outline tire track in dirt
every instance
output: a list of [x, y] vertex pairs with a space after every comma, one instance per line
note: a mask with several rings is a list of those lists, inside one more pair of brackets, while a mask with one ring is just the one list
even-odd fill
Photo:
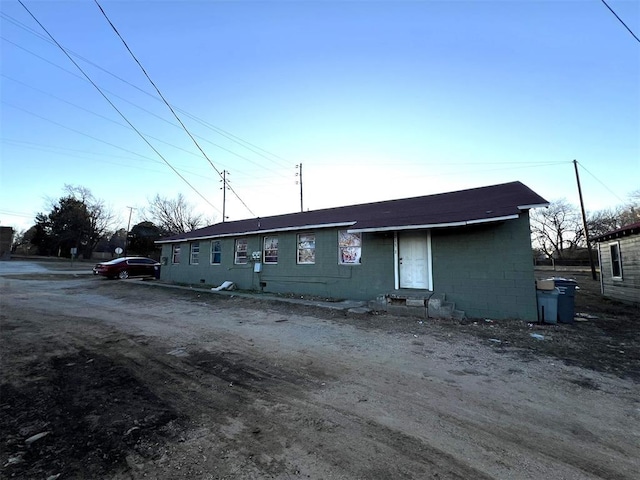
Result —
[[[195, 294], [186, 302], [184, 296], [148, 291], [141, 302], [139, 291], [130, 285], [89, 283], [85, 292], [77, 282], [59, 282], [45, 292], [26, 292], [13, 282], [12, 306], [3, 299], [2, 333], [22, 340], [23, 369], [32, 369], [33, 378], [21, 379], [19, 373], [5, 375], [13, 383], [46, 380], [45, 372], [33, 368], [44, 359], [60, 371], [69, 358], [98, 358], [150, 392], [176, 416], [154, 431], [141, 427], [133, 447], [114, 468], [113, 477], [202, 478], [321, 478], [549, 478], [566, 474], [566, 478], [627, 478], [634, 459], [613, 466], [602, 454], [590, 452], [601, 441], [594, 435], [578, 445], [570, 445], [571, 422], [549, 423], [556, 417], [532, 409], [514, 416], [516, 405], [492, 397], [490, 387], [474, 390], [473, 376], [485, 381], [484, 367], [446, 364], [453, 356], [428, 354], [429, 379], [422, 379], [426, 367], [414, 366], [415, 354], [393, 362], [378, 344], [391, 343], [398, 348], [397, 336], [378, 332], [373, 347], [361, 342], [373, 340], [373, 333], [357, 334], [325, 317], [320, 321], [300, 316], [300, 310], [273, 308], [274, 314], [261, 312], [259, 301], [250, 309], [245, 302], [200, 302]], [[634, 452], [630, 443], [622, 444], [615, 459]], [[528, 456], [530, 465], [520, 467], [515, 460]], [[474, 349], [463, 358], [476, 361]], [[28, 281], [29, 288], [47, 283]], [[489, 464], [506, 459], [503, 467]], [[290, 321], [275, 325], [273, 319]], [[484, 461], [476, 461], [484, 449]], [[447, 341], [455, 348], [455, 337]], [[436, 344], [427, 347], [439, 352]], [[132, 307], [138, 317], [130, 317]]]
[[[116, 342], [110, 342], [111, 354], [125, 357], [136, 366], [130, 368], [152, 386], [161, 383], [171, 385], [172, 393], [163, 388], [157, 393], [181, 412], [195, 418], [201, 415], [215, 418], [223, 425], [236, 421], [241, 415], [245, 430], [269, 432], [270, 443], [278, 445], [294, 444], [305, 445], [319, 461], [345, 472], [353, 467], [353, 457], [367, 459], [366, 471], [351, 471], [356, 478], [422, 478], [426, 475], [439, 474], [440, 478], [463, 479], [472, 478], [483, 479], [491, 477], [444, 452], [414, 437], [406, 435], [366, 418], [325, 406], [309, 400], [306, 390], [320, 387], [330, 378], [325, 376], [318, 377], [269, 366], [266, 359], [256, 362], [256, 357], [247, 358], [238, 352], [225, 351], [219, 354], [211, 351], [184, 349], [184, 356], [167, 356], [168, 348], [154, 347], [131, 348], [129, 339], [125, 337]], [[255, 433], [242, 441], [251, 444], [251, 439], [260, 440]], [[282, 448], [272, 455], [286, 456], [286, 449]], [[261, 439], [252, 449], [263, 449]], [[225, 348], [231, 348], [233, 343], [226, 339]], [[387, 458], [396, 458], [389, 466]], [[372, 458], [371, 451], [380, 452]], [[86, 341], [86, 337], [79, 337], [78, 341]], [[296, 459], [290, 458], [287, 463], [293, 463]], [[256, 407], [256, 394], [259, 400]]]

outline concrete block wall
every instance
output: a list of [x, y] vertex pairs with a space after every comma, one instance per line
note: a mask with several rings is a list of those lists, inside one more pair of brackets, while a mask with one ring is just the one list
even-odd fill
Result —
[[436, 230], [432, 231], [434, 291], [443, 293], [470, 317], [499, 319], [506, 318], [514, 318], [535, 321], [537, 317], [534, 268], [532, 262], [528, 215], [524, 213], [516, 220], [511, 220], [498, 224], [488, 224], [471, 227]]

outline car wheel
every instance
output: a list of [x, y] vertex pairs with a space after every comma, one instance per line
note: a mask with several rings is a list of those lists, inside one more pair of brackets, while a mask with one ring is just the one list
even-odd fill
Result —
[[122, 279], [126, 279], [129, 278], [129, 274], [128, 270], [123, 270], [118, 273], [118, 278]]

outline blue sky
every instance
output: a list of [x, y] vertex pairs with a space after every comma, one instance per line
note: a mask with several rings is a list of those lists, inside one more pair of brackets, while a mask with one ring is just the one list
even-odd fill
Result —
[[[572, 159], [578, 159], [586, 209], [592, 211], [623, 204], [630, 192], [640, 188], [640, 45], [601, 1], [222, 1], [99, 1], [114, 25], [210, 159], [204, 158], [154, 90], [92, 0], [22, 2], [163, 157], [186, 179], [186, 183], [132, 130], [16, 0], [1, 0], [1, 119], [0, 224], [27, 229], [37, 212], [49, 212], [48, 198], [59, 199], [65, 184], [84, 186], [113, 209], [124, 228], [134, 206], [133, 224], [141, 220], [140, 212], [156, 194], [173, 199], [181, 192], [198, 211], [213, 221], [222, 220], [222, 187], [218, 173], [226, 169], [233, 192], [227, 192], [226, 213], [230, 220], [300, 211], [300, 194], [295, 165], [302, 163], [304, 210], [444, 192], [519, 180], [550, 201], [561, 198], [579, 204]], [[640, 1], [608, 0], [610, 7], [640, 37]]]

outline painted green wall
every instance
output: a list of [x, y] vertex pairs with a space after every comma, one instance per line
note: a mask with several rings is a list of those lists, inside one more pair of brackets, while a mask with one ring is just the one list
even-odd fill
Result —
[[[295, 293], [301, 295], [314, 295], [340, 299], [371, 300], [379, 294], [391, 291], [394, 287], [393, 258], [393, 234], [363, 234], [362, 263], [357, 265], [338, 265], [338, 229], [313, 230], [316, 237], [316, 264], [297, 264], [297, 232], [278, 235], [278, 261], [276, 265], [262, 263], [262, 273], [254, 273], [252, 261], [245, 265], [234, 265], [235, 238], [222, 238], [222, 264], [210, 265], [211, 240], [200, 241], [200, 257], [198, 266], [189, 264], [189, 243], [182, 243], [180, 265], [171, 264], [171, 245], [163, 245], [162, 256], [168, 259], [168, 264], [162, 266], [161, 275], [163, 280], [180, 283], [218, 285], [225, 281], [232, 281], [242, 290], [261, 290], [272, 293]], [[263, 235], [248, 236], [248, 253], [262, 250]]]
[[[242, 290], [262, 290], [269, 293], [290, 293], [319, 296], [336, 299], [374, 300], [379, 294], [394, 293], [394, 232], [369, 234], [363, 234], [362, 263], [358, 265], [338, 265], [337, 228], [314, 230], [316, 237], [316, 263], [312, 265], [297, 265], [297, 234], [303, 232], [279, 233], [279, 256], [277, 265], [263, 264], [261, 273], [254, 273], [252, 261], [245, 265], [234, 265], [234, 238], [222, 238], [222, 264], [210, 265], [211, 240], [201, 241], [199, 265], [190, 265], [189, 243], [182, 243], [181, 261], [179, 265], [171, 265], [171, 245], [163, 245], [162, 256], [168, 258], [168, 264], [162, 267], [161, 278], [166, 281], [189, 284], [219, 285], [225, 281], [232, 281]], [[442, 293], [469, 317], [501, 319], [506, 318], [518, 318], [533, 321], [537, 319], [536, 295], [528, 216], [524, 214], [516, 220], [471, 227], [432, 230], [432, 253], [434, 292]], [[262, 250], [263, 235], [248, 236], [248, 253]]]
[[497, 224], [487, 224], [464, 228], [433, 230], [432, 237], [434, 292], [446, 294], [446, 300], [455, 302], [456, 308], [464, 311], [468, 317], [497, 319], [516, 318], [533, 321], [537, 320], [537, 310], [534, 269], [530, 241], [529, 220], [527, 214], [523, 214], [516, 220], [512, 220]]

